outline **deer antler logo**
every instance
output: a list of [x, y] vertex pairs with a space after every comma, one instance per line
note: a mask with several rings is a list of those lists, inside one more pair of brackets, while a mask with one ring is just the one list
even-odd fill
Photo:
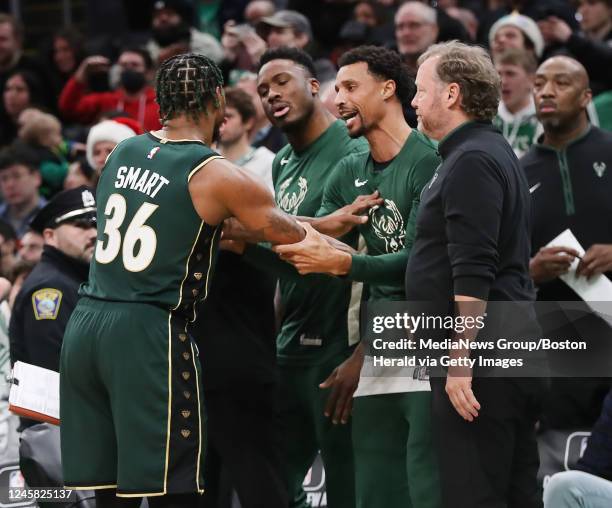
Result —
[[377, 237], [384, 240], [387, 253], [396, 252], [404, 248], [405, 236], [405, 228], [404, 221], [400, 212], [393, 200], [384, 199], [384, 206], [375, 210], [371, 209], [369, 213], [370, 215], [370, 223]]

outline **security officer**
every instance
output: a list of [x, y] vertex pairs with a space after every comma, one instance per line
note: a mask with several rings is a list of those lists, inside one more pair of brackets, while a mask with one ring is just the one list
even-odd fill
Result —
[[25, 281], [16, 299], [9, 327], [11, 362], [21, 361], [59, 372], [59, 359], [64, 330], [78, 299], [77, 291], [81, 283], [87, 281], [89, 266], [96, 240], [96, 203], [92, 188], [82, 186], [58, 194], [37, 213], [29, 227], [43, 235], [45, 243], [41, 260]]

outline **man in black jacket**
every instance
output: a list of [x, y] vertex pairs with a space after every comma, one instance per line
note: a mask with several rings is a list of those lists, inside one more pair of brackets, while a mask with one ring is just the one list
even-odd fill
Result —
[[[532, 197], [534, 222], [532, 240], [531, 276], [538, 287], [538, 300], [549, 302], [578, 301], [582, 299], [558, 277], [567, 274], [578, 253], [570, 246], [547, 247], [548, 243], [568, 228], [586, 251], [576, 273], [582, 278], [602, 274], [612, 277], [612, 173], [612, 134], [589, 124], [586, 111], [591, 95], [587, 73], [580, 63], [568, 57], [554, 57], [545, 61], [537, 70], [534, 91], [536, 113], [544, 129], [544, 135], [520, 161], [528, 180]], [[552, 379], [551, 388], [545, 400], [542, 427], [557, 429], [589, 428], [599, 415], [603, 398], [610, 387], [609, 374], [612, 368], [612, 334], [607, 324], [593, 315], [583, 315], [580, 320], [572, 319], [554, 304], [546, 304], [546, 323], [554, 323], [556, 337], [587, 340], [591, 350], [597, 352], [596, 359], [588, 352], [556, 353], [550, 356], [553, 369], [567, 365], [573, 370], [559, 371], [566, 376], [592, 376], [587, 378], [557, 377]], [[580, 372], [575, 367], [580, 363], [587, 365], [589, 370]]]
[[[419, 59], [416, 96], [413, 102], [421, 131], [439, 141], [439, 151], [443, 161], [422, 194], [415, 239], [406, 274], [406, 293], [408, 302], [427, 302], [427, 312], [452, 318], [486, 317], [487, 327], [491, 317], [491, 301], [502, 301], [509, 306], [522, 301], [524, 314], [520, 324], [530, 333], [538, 332], [531, 301], [534, 297], [533, 286], [528, 273], [530, 218], [528, 187], [512, 149], [491, 123], [498, 106], [500, 91], [499, 78], [487, 54], [480, 48], [452, 42], [433, 46]], [[473, 369], [466, 366], [449, 366], [448, 375], [431, 379], [434, 438], [437, 446], [444, 506], [450, 508], [529, 508], [541, 506], [541, 494], [537, 485], [538, 456], [534, 433], [539, 383], [526, 380], [483, 377], [486, 373], [477, 362]], [[448, 356], [452, 359], [479, 359], [467, 349], [450, 349]], [[473, 341], [476, 337], [474, 328], [462, 337]]]
[[59, 359], [64, 330], [78, 299], [77, 291], [81, 283], [87, 280], [90, 260], [94, 250], [96, 235], [96, 204], [92, 189], [83, 186], [59, 193], [35, 216], [30, 227], [44, 236], [45, 243], [41, 260], [25, 281], [16, 299], [9, 327], [11, 362], [21, 361], [59, 372]]

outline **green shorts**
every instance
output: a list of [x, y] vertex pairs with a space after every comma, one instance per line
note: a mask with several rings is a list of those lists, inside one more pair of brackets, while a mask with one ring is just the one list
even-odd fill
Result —
[[126, 497], [203, 492], [204, 429], [205, 425], [199, 360], [196, 347], [187, 332], [187, 320], [152, 304], [106, 302], [82, 297], [71, 317], [64, 336], [60, 365], [60, 406], [62, 463], [65, 486], [75, 489], [117, 488], [117, 495]]

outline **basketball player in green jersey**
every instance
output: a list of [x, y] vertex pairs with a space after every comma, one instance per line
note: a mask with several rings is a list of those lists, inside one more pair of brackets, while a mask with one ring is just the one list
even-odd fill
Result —
[[[253, 246], [246, 249], [245, 257], [268, 267], [275, 263], [281, 265], [279, 282], [281, 306], [283, 310], [280, 330], [277, 337], [277, 356], [281, 389], [280, 406], [283, 452], [286, 464], [285, 469], [291, 507], [307, 507], [302, 482], [320, 449], [325, 468], [328, 505], [337, 508], [354, 508], [354, 475], [350, 426], [334, 426], [323, 415], [327, 393], [318, 387], [336, 365], [349, 357], [357, 337], [357, 319], [350, 320], [348, 311], [351, 301], [359, 303], [361, 287], [340, 279], [317, 275], [300, 277], [292, 266], [279, 260], [277, 255], [261, 246]], [[277, 48], [262, 55], [258, 77], [258, 91], [268, 118], [288, 136], [289, 144], [280, 150], [273, 163], [273, 180], [277, 205], [289, 214], [297, 216], [313, 216], [321, 205], [325, 184], [337, 163], [346, 155], [367, 148], [365, 140], [351, 140], [343, 122], [334, 118], [325, 108], [318, 96], [319, 85], [311, 58], [304, 52], [294, 48]]]
[[[338, 91], [335, 101], [352, 137], [365, 135], [371, 151], [348, 156], [337, 167], [326, 186], [320, 215], [327, 215], [352, 202], [360, 195], [378, 190], [385, 204], [368, 212], [369, 220], [358, 227], [367, 245], [367, 254], [347, 253], [322, 244], [317, 233], [310, 228], [305, 240], [296, 245], [279, 246], [274, 249], [294, 263], [301, 273], [326, 273], [367, 282], [370, 290], [369, 301], [400, 301], [405, 299], [404, 274], [415, 232], [415, 221], [422, 189], [431, 179], [440, 162], [434, 146], [424, 135], [408, 126], [403, 115], [403, 107], [409, 104], [414, 94], [414, 83], [404, 70], [398, 53], [382, 48], [363, 46], [345, 53], [340, 59], [336, 85]], [[322, 386], [331, 388], [332, 394], [326, 411], [334, 421], [348, 421], [353, 393], [356, 387], [352, 418], [355, 461], [356, 503], [358, 508], [438, 508], [440, 504], [438, 474], [431, 434], [429, 381], [411, 369], [373, 374], [368, 357], [362, 371], [363, 354], [359, 345], [351, 357], [337, 368]]]
[[190, 54], [173, 57], [162, 64], [157, 75], [157, 97], [164, 128], [121, 142], [108, 158], [96, 191], [99, 205], [97, 243], [88, 281], [81, 290], [82, 297], [65, 332], [60, 364], [61, 442], [64, 480], [67, 488], [96, 490], [97, 506], [139, 506], [141, 496], [147, 496], [151, 507], [194, 507], [205, 485], [202, 475], [206, 434], [198, 353], [190, 334], [197, 301], [206, 297], [223, 220], [234, 215], [249, 229], [258, 231], [262, 239], [275, 244], [299, 241], [305, 235], [302, 227], [275, 206], [271, 193], [242, 170], [224, 160], [209, 148], [224, 117], [223, 83], [220, 71], [212, 61], [201, 55]]

